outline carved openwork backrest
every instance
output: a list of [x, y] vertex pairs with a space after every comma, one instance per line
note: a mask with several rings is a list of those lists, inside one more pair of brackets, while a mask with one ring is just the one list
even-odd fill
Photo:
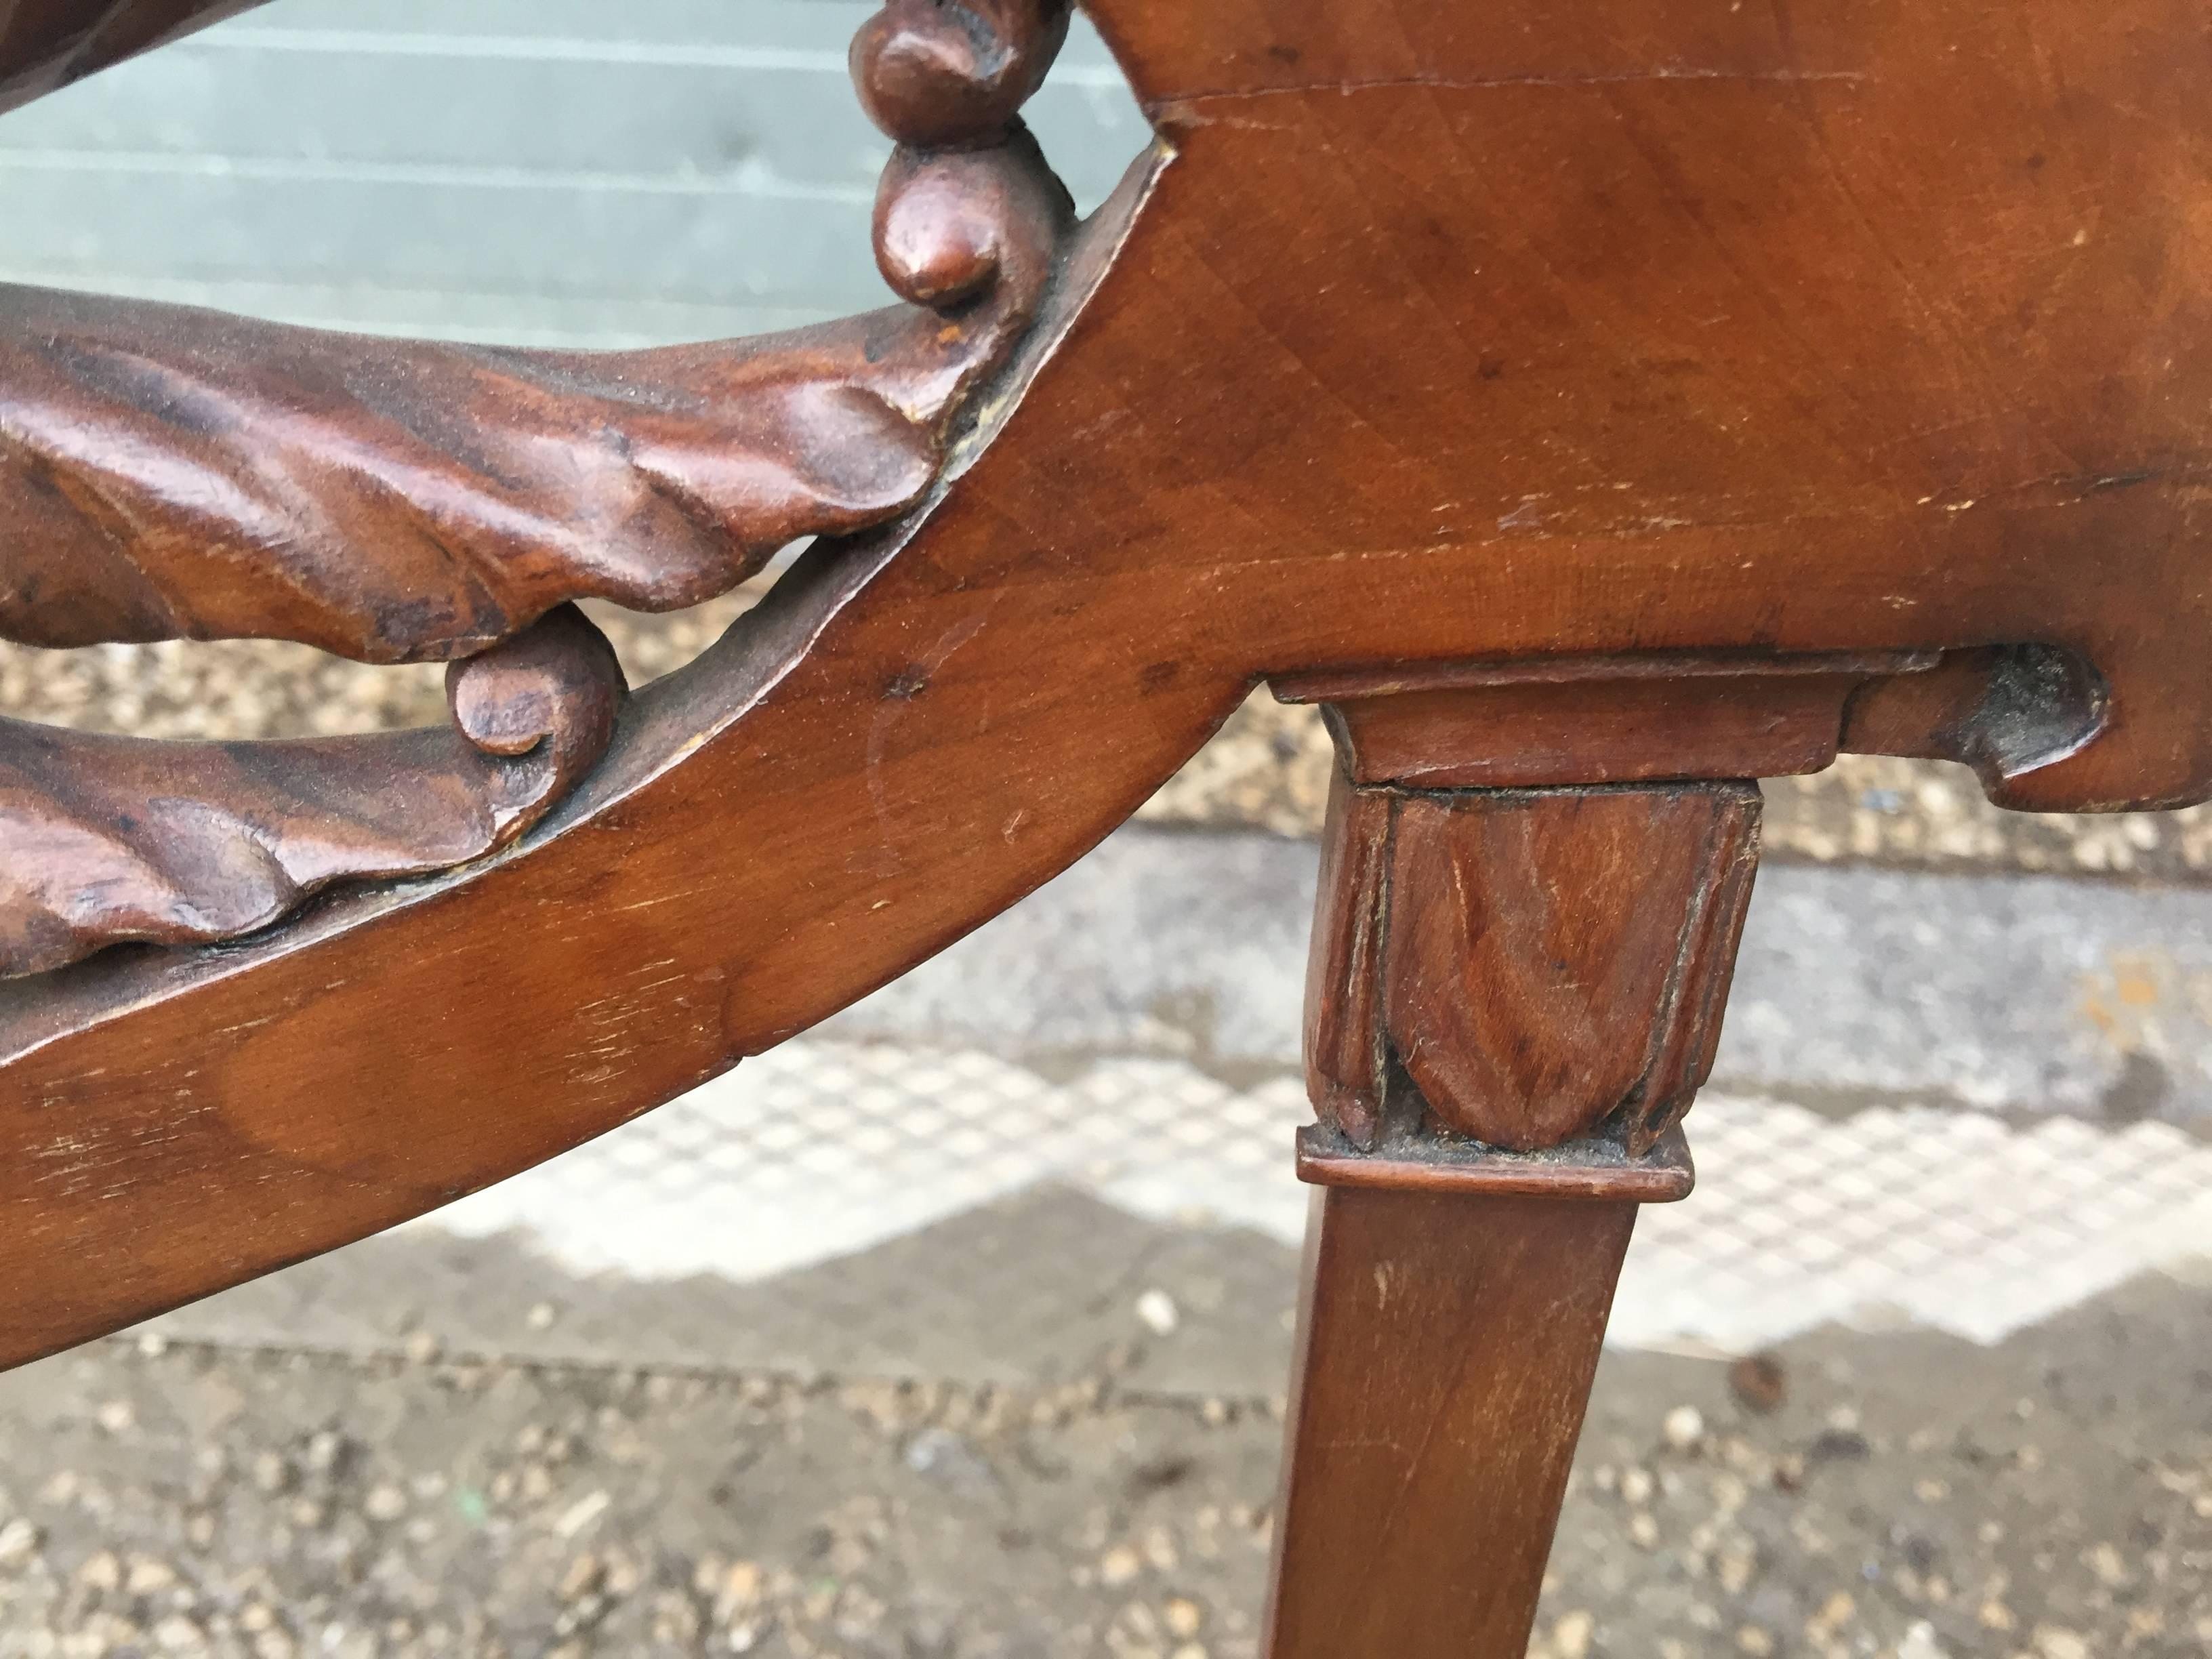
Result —
[[[246, 635], [295, 639], [372, 662], [450, 661], [449, 729], [268, 747], [168, 744], [0, 725], [0, 1134], [25, 1153], [0, 1170], [0, 1268], [35, 1288], [4, 1314], [0, 1358], [49, 1348], [422, 1212], [651, 1108], [865, 994], [1063, 869], [1127, 814], [1261, 682], [1327, 707], [1368, 811], [1423, 831], [1425, 791], [1745, 778], [1818, 769], [1841, 749], [1963, 760], [2006, 805], [2059, 811], [2182, 804], [2212, 793], [2212, 671], [2196, 492], [2212, 396], [2212, 319], [2197, 255], [2212, 200], [2201, 129], [2212, 64], [2180, 0], [2022, 0], [2000, 30], [1978, 1], [1729, 9], [1692, 0], [1409, 4], [1399, 0], [1091, 0], [1158, 137], [1111, 203], [1080, 224], [1018, 116], [1066, 31], [1062, 0], [891, 0], [854, 48], [861, 99], [900, 147], [883, 180], [874, 239], [894, 307], [772, 338], [597, 355], [369, 341], [99, 297], [0, 290], [0, 635], [37, 645]], [[244, 5], [58, 0], [0, 9], [0, 87], [16, 102]], [[684, 672], [632, 694], [574, 600], [676, 608], [726, 591], [804, 536], [821, 538], [725, 640]], [[1334, 1027], [1339, 1127], [1370, 1137], [1389, 1081], [1390, 1012], [1368, 1008]], [[1700, 1054], [1650, 1050], [1639, 1145], [1686, 1105]]]
[[[627, 691], [611, 652], [573, 604], [591, 598], [652, 611], [694, 605], [730, 591], [796, 538], [851, 535], [913, 509], [942, 473], [960, 419], [1036, 319], [1073, 231], [1072, 207], [1018, 118], [1066, 33], [1065, 8], [1017, 3], [969, 13], [907, 4], [878, 16], [854, 45], [854, 76], [868, 112], [901, 146], [883, 178], [874, 228], [878, 263], [903, 307], [787, 336], [659, 350], [584, 355], [372, 342], [172, 307], [17, 289], [9, 295], [0, 355], [0, 635], [49, 647], [173, 638], [285, 637], [372, 663], [448, 660], [453, 732], [266, 749], [145, 743], [0, 726], [0, 826], [12, 853], [0, 886], [0, 976], [45, 973], [122, 941], [213, 942], [267, 927], [331, 882], [449, 869], [507, 845], [540, 820], [606, 753]], [[122, 12], [92, 41], [136, 40]], [[64, 64], [19, 83], [26, 92], [72, 72]]]

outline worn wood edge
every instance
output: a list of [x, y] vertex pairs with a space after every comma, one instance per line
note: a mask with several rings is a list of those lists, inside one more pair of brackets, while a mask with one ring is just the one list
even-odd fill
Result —
[[[2165, 811], [2199, 805], [2212, 793], [2212, 769], [2197, 746], [2167, 740], [2172, 697], [2199, 702], [2188, 683], [2148, 665], [2156, 624], [2103, 629], [2061, 601], [2049, 601], [2045, 617], [2021, 617], [1994, 629], [1977, 616], [1929, 628], [1906, 614], [1923, 603], [1917, 593], [1893, 627], [1886, 617], [1822, 643], [1847, 649], [1861, 644], [1938, 654], [2042, 644], [2070, 651], [2112, 685], [2111, 716], [2097, 729], [2011, 773], [1984, 772], [1982, 785], [1992, 804], [2011, 811], [2079, 813]], [[1310, 137], [1331, 132], [1325, 112], [1345, 99], [1346, 87], [1314, 82], [1290, 60], [1271, 60], [1257, 28], [1248, 34], [1254, 49], [1194, 59], [1180, 52], [1175, 33], [1154, 23], [1143, 0], [1091, 0], [1101, 31], [1131, 76], [1141, 106], [1157, 125], [1185, 139], [1195, 160], [1207, 162], [1209, 145], [1235, 146], [1246, 123], [1200, 112], [1262, 96], [1283, 114], [1264, 125], [1289, 131], [1293, 118], [1311, 121]], [[1826, 541], [1866, 544], [1875, 529], [1893, 543], [1910, 538], [1916, 514], [1899, 503], [1863, 507], [1838, 502], [1803, 525], [1802, 533]], [[2114, 488], [2142, 483], [2191, 491], [2201, 487], [2203, 468], [2130, 457], [2085, 472], [2075, 503]], [[1306, 681], [1319, 688], [1340, 674], [1359, 684], [1374, 677], [1385, 683], [1411, 659], [1372, 653], [1270, 665], [1271, 684]], [[1369, 61], [1403, 48], [1347, 35], [1330, 41], [1332, 48]], [[1548, 529], [1517, 544], [1552, 548], [1584, 542], [1592, 532]], [[1742, 650], [1742, 641], [1668, 641], [1672, 651]], [[1515, 80], [1433, 84], [1438, 96], [1467, 95]], [[1470, 537], [1469, 545], [1504, 550], [1516, 544], [1503, 535]], [[1485, 658], [1462, 653], [1461, 663], [1510, 661], [1493, 650]], [[1634, 55], [1626, 38], [1607, 41], [1607, 49]], [[1480, 31], [1452, 32], [1455, 41], [1486, 40]], [[2084, 548], [2076, 568], [2094, 568], [2095, 553]], [[2019, 586], [2041, 594], [2046, 585], [2031, 580]], [[1942, 592], [1940, 582], [1920, 584], [1931, 597]], [[1377, 78], [1362, 88], [1401, 84]], [[1782, 634], [1764, 635], [1786, 650]]]
[[[1226, 694], [1231, 684], [1245, 678], [1247, 670], [1255, 667], [1297, 668], [1338, 659], [1345, 653], [1332, 656], [1334, 647], [1297, 643], [1297, 630], [1286, 629], [1274, 641], [1231, 659], [1224, 653], [1199, 665], [1206, 671], [1201, 684], [1196, 676], [1188, 684], [1194, 688], [1172, 710], [1172, 742], [1155, 743], [1143, 750], [1146, 763], [1140, 768], [1123, 763], [1114, 767], [1111, 790], [1094, 790], [1086, 796], [1084, 813], [1062, 812], [1051, 827], [1053, 857], [1060, 858], [1142, 786], [1141, 774], [1170, 765], [1170, 750], [1180, 744]], [[1685, 642], [1685, 630], [1668, 626], [1662, 586], [1668, 576], [1655, 568], [1643, 571], [1641, 591], [1650, 596], [1650, 616], [1648, 627], [1640, 621], [1636, 625], [1635, 638]], [[514, 902], [514, 886], [504, 884], [494, 890], [500, 896], [478, 906], [453, 906], [452, 914], [467, 914], [477, 921], [496, 921], [498, 911], [520, 914], [525, 907]], [[887, 926], [882, 930], [885, 943], [868, 957], [872, 972], [890, 952], [915, 950], [922, 933], [911, 926]], [[1909, 631], [1908, 623], [1881, 618], [1875, 626], [1850, 630], [1860, 635], [1856, 641], [1834, 639], [1832, 630], [1820, 636], [1830, 644], [1853, 644], [1874, 638], [1897, 642]], [[1469, 626], [1464, 638], [1477, 636], [1497, 641], [1492, 649], [1507, 651], [1549, 648], [1545, 641], [1509, 630], [1492, 635], [1485, 629]], [[652, 828], [650, 823], [632, 822], [623, 824], [623, 836], [610, 836], [605, 844], [615, 854], [635, 845], [636, 838]], [[1431, 654], [1468, 654], [1464, 639], [1443, 641], [1434, 631], [1413, 636], [1428, 640]], [[738, 934], [722, 953], [730, 963], [740, 962], [747, 948], [770, 949], [767, 939], [754, 940]], [[1954, 617], [1949, 621], [1929, 624], [1940, 636], [1935, 642], [1948, 642], [1960, 628], [1972, 629], [1972, 620], [1962, 621]], [[777, 1022], [798, 1018], [805, 1011], [789, 1001], [770, 996]], [[788, 917], [779, 915], [779, 921], [805, 922], [820, 911], [807, 904], [793, 904]], [[732, 842], [741, 844], [747, 828], [742, 812], [732, 811], [728, 832]], [[439, 990], [452, 987], [457, 981], [441, 974], [440, 963], [429, 965], [431, 984]], [[397, 927], [378, 939], [380, 946], [393, 939], [404, 947], [410, 937], [410, 930]], [[555, 1103], [510, 1102], [510, 1109], [520, 1105], [523, 1115], [541, 1110], [551, 1115]], [[990, 787], [1006, 775], [1003, 770], [994, 778], [979, 764], [973, 781], [981, 787]], [[248, 1002], [258, 988], [257, 982], [247, 982], [230, 1001], [241, 1006]], [[1021, 757], [1010, 752], [986, 758], [1005, 768], [1019, 766]], [[257, 1091], [269, 1089], [270, 1068], [263, 1066], [254, 1073], [253, 1083]], [[1011, 890], [1018, 883], [1010, 880], [991, 884], [979, 869], [978, 877], [997, 895]], [[761, 1040], [764, 1021], [755, 1020], [747, 1024], [745, 1042]], [[842, 986], [857, 975], [833, 971], [824, 976], [829, 986]], [[195, 1102], [216, 1097], [216, 1085], [211, 1083], [197, 1089], [191, 1097]], [[827, 675], [818, 672], [802, 682], [819, 693], [827, 683]], [[1353, 654], [1373, 658], [1378, 642], [1370, 633], [1364, 646]], [[1171, 222], [1160, 228], [1159, 240], [1172, 241], [1178, 234]], [[939, 914], [927, 925], [933, 928], [950, 928], [950, 919]], [[189, 1044], [194, 1060], [212, 1045], [194, 1040]], [[608, 1103], [594, 1100], [590, 1109], [603, 1115], [611, 1109]], [[718, 860], [726, 874], [737, 862], [726, 854]], [[342, 953], [332, 951], [311, 965], [316, 969]], [[1570, 631], [1561, 633], [1559, 638], [1586, 641], [1583, 635]], [[519, 1046], [529, 1047], [537, 1040], [534, 1033], [526, 1036]], [[1189, 549], [1190, 556], [1205, 557], [1203, 546]], [[836, 915], [835, 893], [830, 896], [828, 915]], [[1116, 756], [1101, 755], [1102, 766], [1117, 760]], [[1279, 628], [1285, 627], [1286, 615], [1273, 617]], [[190, 1010], [179, 1010], [179, 1024], [190, 1018]], [[1686, 636], [1692, 642], [1705, 636], [1693, 629]], [[60, 1059], [65, 1065], [76, 1051], [69, 1049]], [[357, 957], [373, 957], [374, 950], [353, 952]], [[1367, 548], [1366, 554], [1380, 557], [1382, 550]], [[807, 995], [818, 1002], [823, 994], [810, 990]], [[447, 939], [445, 947], [458, 951], [461, 948]], [[1382, 642], [1385, 651], [1397, 648], [1395, 641]], [[1027, 880], [1031, 872], [1025, 865], [1020, 879]], [[1808, 637], [1802, 627], [1793, 637]], [[646, 1091], [640, 1088], [632, 1098], [641, 1098]], [[1793, 528], [1791, 534], [1802, 537], [1804, 530]], [[1706, 544], [1690, 538], [1689, 544], [1695, 547]], [[684, 1063], [693, 1063], [687, 1050]], [[1779, 629], [1777, 636], [1786, 635], [1787, 629]], [[1692, 538], [1704, 532], [1692, 531]], [[1137, 586], [1133, 576], [1128, 586]], [[1166, 550], [1182, 554], [1182, 549]]]
[[[0, 981], [0, 1092], [5, 1092], [7, 1067], [58, 1042], [348, 936], [522, 862], [554, 841], [589, 826], [682, 767], [707, 745], [742, 737], [743, 724], [802, 663], [833, 624], [925, 530], [934, 513], [1007, 426], [1111, 267], [1176, 152], [1162, 138], [1137, 156], [1114, 196], [1080, 226], [1032, 329], [998, 376], [968, 400], [948, 436], [945, 462], [925, 498], [899, 520], [851, 538], [817, 541], [725, 635], [691, 664], [636, 692], [601, 763], [525, 836], [487, 856], [429, 876], [331, 890], [264, 933], [199, 947], [122, 946], [37, 978]], [[815, 1017], [823, 1019], [924, 961], [997, 913], [977, 914], [955, 933], [930, 942], [895, 970], [848, 989]], [[1116, 826], [1105, 823], [1079, 852], [1090, 850]], [[641, 1102], [638, 1113], [665, 1102]]]
[[[2149, 811], [2194, 804], [2197, 798], [2046, 801], [2039, 796], [2052, 774], [2111, 734], [2115, 716], [2111, 686], [2094, 657], [2073, 647], [2034, 641], [1798, 653], [1685, 649], [1603, 657], [1581, 653], [1357, 665], [1271, 677], [1270, 690], [1280, 702], [1316, 705], [1349, 773], [1360, 785], [1440, 789], [1540, 787], [1550, 782], [1664, 783], [1794, 775], [1826, 769], [1842, 752], [1940, 760], [1968, 766], [1992, 804], [2013, 811]], [[1631, 767], [1607, 759], [1572, 777], [1537, 758], [1517, 758], [1522, 711], [1480, 707], [1480, 694], [1596, 689], [1619, 696], [1764, 681], [1799, 687], [1833, 683], [1832, 732], [1826, 720], [1788, 739], [1788, 718], [1809, 710], [1771, 708], [1771, 747], [1753, 756], [1738, 745], [1722, 758], [1697, 746]], [[1393, 700], [1467, 694], [1468, 749], [1417, 768], [1389, 764]], [[1650, 714], [1632, 704], [1588, 712], [1592, 720]]]
[[1709, 825], [1702, 860], [1706, 876], [1697, 888], [1668, 975], [1645, 1077], [1625, 1106], [1627, 1147], [1632, 1157], [1646, 1155], [1678, 1124], [1708, 1079], [1716, 1055], [1762, 845], [1764, 795], [1755, 781], [1707, 785], [1718, 809]]
[[1387, 945], [1389, 865], [1397, 814], [1396, 800], [1356, 787], [1339, 766], [1333, 777], [1304, 989], [1301, 1046], [1309, 1097], [1322, 1121], [1337, 1127], [1360, 1149], [1371, 1149], [1381, 1127], [1386, 1053], [1380, 965]]
[[1268, 683], [1275, 699], [1287, 704], [1331, 703], [1382, 698], [1409, 692], [1534, 684], [1571, 684], [1611, 681], [1780, 677], [1875, 677], [1921, 672], [1936, 667], [1942, 653], [1927, 648], [1865, 651], [1766, 653], [1738, 650], [1658, 652], [1606, 655], [1573, 654], [1559, 656], [1355, 666], [1275, 677]]
[[[1141, 799], [1133, 787], [1069, 823], [1000, 880], [940, 890], [914, 920], [893, 919], [819, 978], [775, 985], [733, 1014], [725, 997], [748, 965], [745, 939], [696, 939], [681, 967], [631, 911], [683, 902], [699, 877], [750, 860], [743, 799], [714, 792], [733, 807], [696, 874], [661, 856], [654, 890], [616, 916], [549, 906], [527, 859], [554, 860], [569, 897], [651, 829], [661, 813], [689, 823], [702, 796], [662, 781], [695, 759], [717, 779], [775, 763], [776, 745], [747, 735], [742, 713], [781, 726], [836, 678], [838, 641], [882, 629], [883, 607], [856, 603], [879, 582], [902, 594], [915, 587], [914, 562], [898, 556], [962, 499], [951, 483], [908, 520], [862, 543], [815, 549], [781, 596], [647, 702], [677, 742], [631, 728], [629, 747], [520, 852], [447, 876], [330, 900], [304, 927], [246, 946], [154, 953], [102, 975], [52, 976], [70, 997], [41, 1030], [9, 1029], [0, 994], [0, 1042], [15, 1041], [26, 1056], [0, 1064], [0, 1104], [35, 1136], [72, 1112], [71, 1146], [101, 1142], [103, 1200], [89, 1210], [70, 1188], [51, 1212], [31, 1207], [1, 1251], [15, 1271], [47, 1276], [47, 1288], [0, 1328], [0, 1368], [27, 1361], [398, 1224], [544, 1162], [683, 1094], [902, 973], [1054, 876], [1110, 832]], [[467, 1009], [501, 1007], [506, 968], [489, 945], [504, 915], [532, 938], [573, 927], [625, 942], [599, 954], [588, 977], [614, 1048], [565, 1091], [488, 1114], [463, 1085], [447, 1100], [434, 1059], [410, 1091], [404, 1139], [379, 1103], [379, 1089], [404, 1087], [391, 1056], [319, 1048], [285, 1080], [251, 1073], [298, 1045], [289, 1030], [359, 1018], [366, 981], [389, 987], [395, 953], [414, 961], [404, 996], [432, 1029]], [[1053, 306], [963, 436], [963, 462], [979, 458], [1068, 338], [1174, 151], [1163, 144], [1141, 155], [1114, 200], [1069, 249]], [[173, 1103], [160, 1083], [131, 1084], [92, 1051], [143, 1052], [163, 1002], [161, 1022], [185, 1036], [150, 1052], [149, 1063], [187, 1081]], [[557, 1020], [509, 1032], [511, 1066], [579, 1064], [568, 1024]], [[139, 1134], [132, 1124], [177, 1111], [203, 1132], [204, 1165], [180, 1164], [174, 1136]], [[868, 885], [866, 876], [797, 902], [828, 935]], [[27, 1199], [45, 1165], [24, 1169], [9, 1199]], [[465, 943], [449, 934], [457, 912], [480, 918]], [[621, 988], [642, 983], [648, 994], [629, 1007]], [[1215, 726], [1238, 705], [1224, 686]], [[31, 1009], [52, 1014], [54, 983]], [[764, 666], [763, 635], [785, 654]], [[96, 1266], [84, 1253], [89, 1237], [107, 1255]], [[422, 1063], [435, 1036], [401, 1063]], [[1212, 727], [1187, 734], [1194, 751]]]
[[1610, 1202], [1669, 1203], [1688, 1197], [1695, 1184], [1694, 1163], [1680, 1123], [1671, 1126], [1640, 1158], [1616, 1139], [1593, 1137], [1533, 1153], [1506, 1152], [1465, 1142], [1386, 1143], [1375, 1152], [1363, 1152], [1334, 1126], [1314, 1124], [1299, 1129], [1297, 1145], [1297, 1178], [1310, 1185], [1470, 1196], [1506, 1194]]

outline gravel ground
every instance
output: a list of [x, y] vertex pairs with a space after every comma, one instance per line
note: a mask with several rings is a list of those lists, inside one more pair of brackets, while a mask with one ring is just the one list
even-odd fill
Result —
[[[892, 1381], [663, 1374], [465, 1362], [422, 1346], [405, 1363], [208, 1348], [118, 1339], [0, 1378], [0, 1654], [295, 1656], [748, 1654], [858, 1659], [1251, 1659], [1269, 1536], [1279, 1401], [1132, 1397], [1103, 1371], [1032, 1394]], [[1537, 1659], [1705, 1654], [2183, 1659], [2212, 1645], [2212, 1291], [2157, 1278], [1991, 1351], [1919, 1334], [1819, 1334], [1752, 1363], [1613, 1354], [1602, 1371], [1532, 1654]]]
[[[0, 713], [82, 728], [179, 738], [257, 738], [333, 734], [436, 723], [445, 719], [442, 668], [365, 668], [287, 643], [228, 641], [43, 653], [0, 644]], [[2212, 807], [2162, 815], [2031, 817], [1991, 808], [1965, 768], [1850, 756], [1821, 775], [1767, 783], [1766, 851], [1784, 860], [1856, 860], [1931, 870], [2049, 870], [2172, 880], [2212, 877]], [[1261, 691], [1234, 715], [1223, 731], [1139, 815], [1152, 823], [1265, 829], [1290, 836], [1317, 833], [1327, 795], [1330, 745], [1314, 708], [1282, 707]], [[703, 650], [761, 591], [753, 589], [676, 617], [644, 617], [605, 606], [587, 606], [610, 635], [635, 684], [665, 673]]]

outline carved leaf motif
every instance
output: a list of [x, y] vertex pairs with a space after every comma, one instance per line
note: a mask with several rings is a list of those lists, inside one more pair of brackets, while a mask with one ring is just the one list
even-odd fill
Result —
[[1562, 1144], [1622, 1111], [1631, 1149], [1640, 1152], [1680, 1115], [1709, 1072], [1755, 860], [1759, 798], [1754, 787], [1704, 785], [1614, 790], [1408, 795], [1399, 801], [1393, 839], [1382, 1014], [1391, 1042], [1430, 1109], [1449, 1130], [1489, 1145], [1524, 1151]]
[[1066, 212], [1057, 186], [1027, 141], [980, 153], [896, 162], [884, 216], [886, 270], [945, 308], [913, 305], [766, 339], [603, 355], [514, 351], [429, 343], [393, 343], [253, 322], [204, 311], [17, 288], [0, 289], [0, 635], [42, 647], [185, 637], [280, 636], [373, 662], [443, 659], [484, 648], [559, 604], [591, 596], [652, 611], [692, 605], [736, 586], [793, 538], [864, 529], [913, 506], [937, 476], [948, 416], [1034, 318]]
[[106, 945], [132, 939], [177, 943], [228, 939], [270, 925], [334, 880], [419, 874], [469, 860], [507, 844], [537, 822], [605, 752], [627, 689], [611, 647], [580, 613], [564, 606], [514, 639], [447, 671], [453, 726], [361, 738], [260, 744], [159, 742], [58, 730], [18, 720], [0, 720], [0, 973], [2, 977], [58, 968]]
[[1757, 856], [1760, 799], [1755, 787], [1729, 784], [1659, 785], [1619, 788], [1427, 792], [1356, 786], [1340, 778], [1333, 796], [1309, 992], [1306, 1047], [1310, 1086], [1319, 1114], [1362, 1152], [1376, 1148], [1392, 1110], [1389, 1070], [1395, 1058], [1436, 1127], [1486, 1146], [1525, 1152], [1557, 1146], [1613, 1122], [1631, 1152], [1640, 1156], [1680, 1119], [1710, 1072]]
[[[957, 416], [1037, 318], [1073, 221], [1071, 204], [1014, 112], [1041, 80], [1067, 26], [1065, 0], [896, 1], [853, 54], [870, 112], [902, 143], [884, 175], [874, 221], [878, 264], [904, 305], [817, 328], [756, 339], [611, 354], [551, 353], [363, 339], [148, 303], [0, 287], [0, 636], [48, 647], [170, 638], [284, 637], [371, 662], [451, 659], [454, 730], [265, 747], [153, 744], [0, 723], [0, 976], [50, 969], [118, 940], [212, 941], [265, 927], [331, 881], [430, 872], [483, 855], [533, 824], [605, 751], [624, 689], [605, 641], [568, 605], [594, 596], [649, 611], [693, 605], [736, 586], [794, 538], [851, 534], [912, 508], [936, 483]], [[21, 100], [238, 6], [131, 0], [108, 6], [0, 3], [0, 97]]]

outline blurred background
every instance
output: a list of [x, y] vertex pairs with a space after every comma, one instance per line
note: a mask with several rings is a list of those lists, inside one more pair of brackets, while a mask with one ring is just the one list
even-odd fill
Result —
[[[548, 1167], [405, 1229], [0, 1380], [0, 1655], [704, 1654], [1250, 1659], [1264, 1572], [1304, 1194], [1291, 1176], [1299, 997], [1328, 747], [1310, 714], [1261, 697], [1099, 854], [935, 963], [776, 1053]], [[2212, 1637], [2212, 816], [2029, 820], [1994, 812], [1958, 769], [1850, 758], [1820, 777], [1769, 784], [1767, 848], [1717, 1076], [1690, 1121], [1700, 1190], [1641, 1224], [1533, 1652], [1543, 1656], [2202, 1656]], [[137, 295], [346, 329], [590, 348], [770, 330], [882, 304], [866, 220], [885, 146], [859, 114], [843, 68], [860, 0], [286, 0], [0, 120], [0, 279]], [[439, 672], [365, 668], [258, 643], [40, 653], [0, 647], [0, 714], [145, 735], [257, 737], [376, 729], [441, 718]], [[1097, 37], [1080, 25], [1033, 121], [1082, 205], [1095, 205], [1146, 140], [1146, 125]], [[599, 613], [638, 681], [687, 660], [757, 593], [669, 619]]]

